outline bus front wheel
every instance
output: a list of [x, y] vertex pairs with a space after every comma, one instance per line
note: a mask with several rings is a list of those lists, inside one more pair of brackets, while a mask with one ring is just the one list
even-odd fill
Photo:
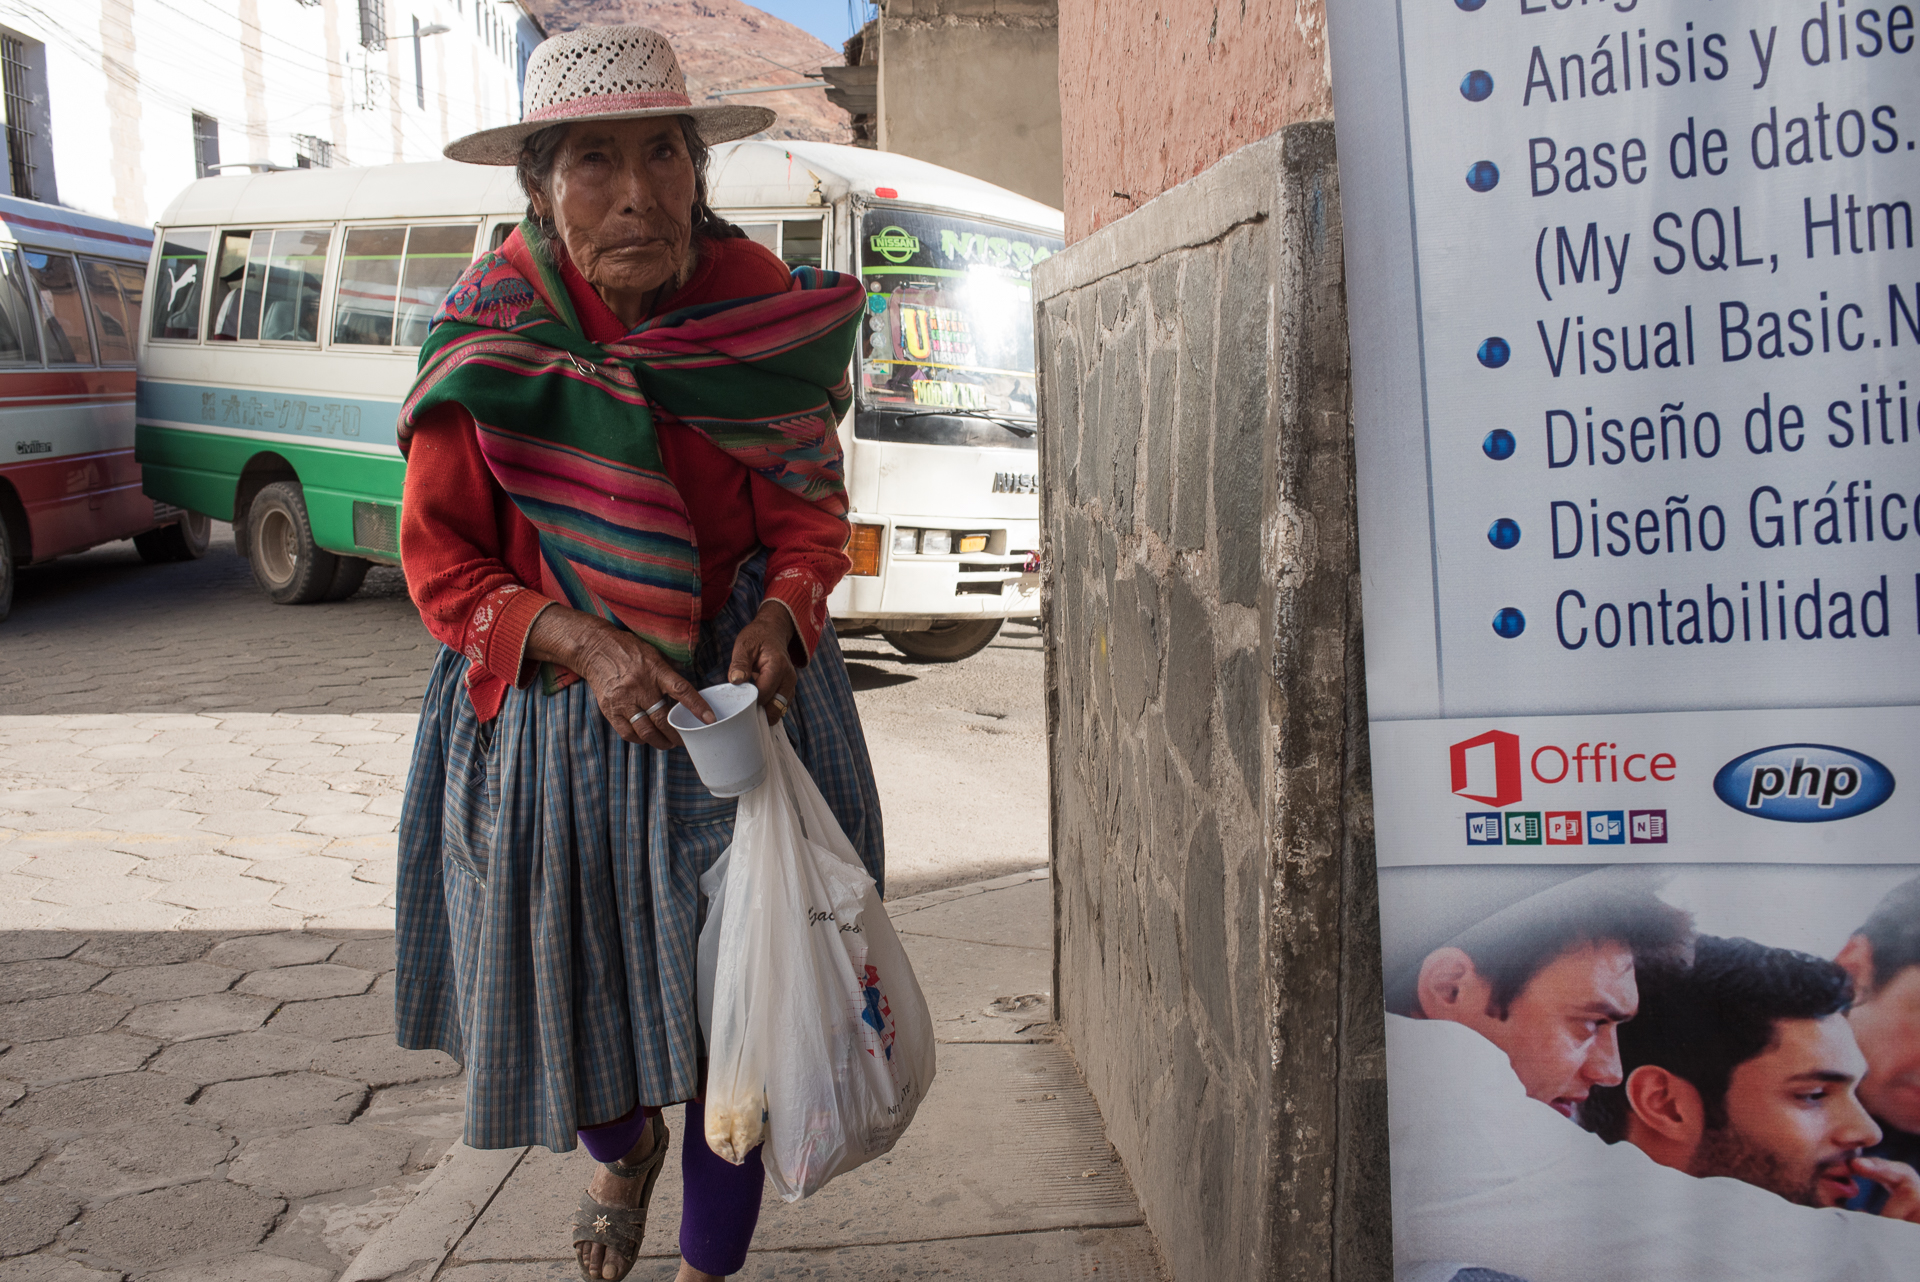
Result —
[[899, 632], [882, 630], [881, 634], [888, 643], [912, 658], [934, 662], [956, 662], [970, 657], [985, 648], [999, 633], [1004, 620], [993, 618], [974, 621], [943, 621], [924, 631]]
[[302, 492], [297, 482], [280, 481], [264, 486], [255, 496], [248, 510], [247, 523], [251, 547], [250, 563], [255, 580], [276, 604], [306, 604], [328, 599], [335, 580], [339, 558], [315, 544]]
[[134, 546], [142, 560], [150, 564], [193, 561], [205, 554], [210, 542], [210, 518], [201, 513], [187, 512], [172, 524], [133, 537]]

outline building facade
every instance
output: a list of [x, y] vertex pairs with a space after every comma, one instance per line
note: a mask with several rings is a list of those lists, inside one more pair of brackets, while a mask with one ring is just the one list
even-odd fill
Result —
[[1063, 204], [1059, 0], [882, 0], [877, 21], [877, 148], [908, 155], [980, 178], [1058, 209]]
[[56, 8], [40, 0], [0, 0], [0, 71], [3, 75], [8, 193], [136, 223], [150, 223], [187, 182], [225, 169], [320, 167], [434, 159], [449, 140], [476, 129], [518, 120], [525, 59], [544, 35], [523, 0], [69, 0]]

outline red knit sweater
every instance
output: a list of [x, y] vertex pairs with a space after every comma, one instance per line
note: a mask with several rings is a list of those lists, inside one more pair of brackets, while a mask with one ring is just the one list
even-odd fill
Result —
[[[436, 407], [417, 423], [408, 448], [401, 531], [401, 554], [409, 590], [430, 634], [469, 658], [468, 692], [481, 721], [496, 716], [509, 686], [525, 684], [535, 667], [525, 659], [526, 636], [537, 614], [562, 597], [539, 557], [537, 532], [495, 481], [478, 447], [473, 421], [461, 406]], [[665, 468], [688, 507], [700, 563], [703, 619], [715, 616], [728, 600], [738, 567], [761, 547], [769, 549], [767, 598], [786, 605], [796, 623], [794, 662], [804, 666], [826, 624], [826, 597], [848, 569], [846, 521], [754, 473], [692, 429], [661, 421], [656, 427]], [[660, 311], [787, 290], [791, 274], [773, 254], [750, 239], [701, 240], [699, 263], [690, 281], [661, 306]], [[603, 343], [629, 332], [569, 260], [561, 273], [588, 338]], [[528, 280], [537, 274], [517, 231], [501, 249]]]

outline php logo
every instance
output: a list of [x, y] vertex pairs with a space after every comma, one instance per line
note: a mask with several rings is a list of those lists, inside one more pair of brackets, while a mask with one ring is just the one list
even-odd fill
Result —
[[1894, 776], [1884, 765], [1869, 756], [1831, 745], [1789, 744], [1760, 749], [1738, 757], [1721, 768], [1714, 777], [1714, 793], [1730, 807], [1756, 817], [1794, 823], [1829, 822], [1865, 813], [1884, 803], [1894, 793]]
[[1522, 786], [1520, 744], [1516, 734], [1494, 730], [1450, 746], [1451, 792], [1493, 807], [1504, 807], [1522, 800]]

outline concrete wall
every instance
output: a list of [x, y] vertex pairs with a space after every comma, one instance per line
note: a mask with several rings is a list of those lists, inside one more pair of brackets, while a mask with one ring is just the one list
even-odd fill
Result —
[[1060, 0], [1061, 57], [1059, 87], [1066, 154], [1065, 209], [1069, 244], [1131, 212], [1164, 191], [1196, 175], [1229, 152], [1296, 122], [1332, 117], [1324, 0], [1266, 0], [1252, 5], [1232, 0]]
[[1043, 418], [1043, 512], [1058, 1015], [1177, 1280], [1278, 1278], [1382, 1282], [1390, 1271], [1378, 954], [1338, 198], [1331, 123], [1298, 124], [1246, 148], [1035, 269]]
[[1057, 0], [884, 0], [880, 16], [879, 150], [901, 153], [964, 172], [1057, 208], [1062, 204], [1062, 157]]

